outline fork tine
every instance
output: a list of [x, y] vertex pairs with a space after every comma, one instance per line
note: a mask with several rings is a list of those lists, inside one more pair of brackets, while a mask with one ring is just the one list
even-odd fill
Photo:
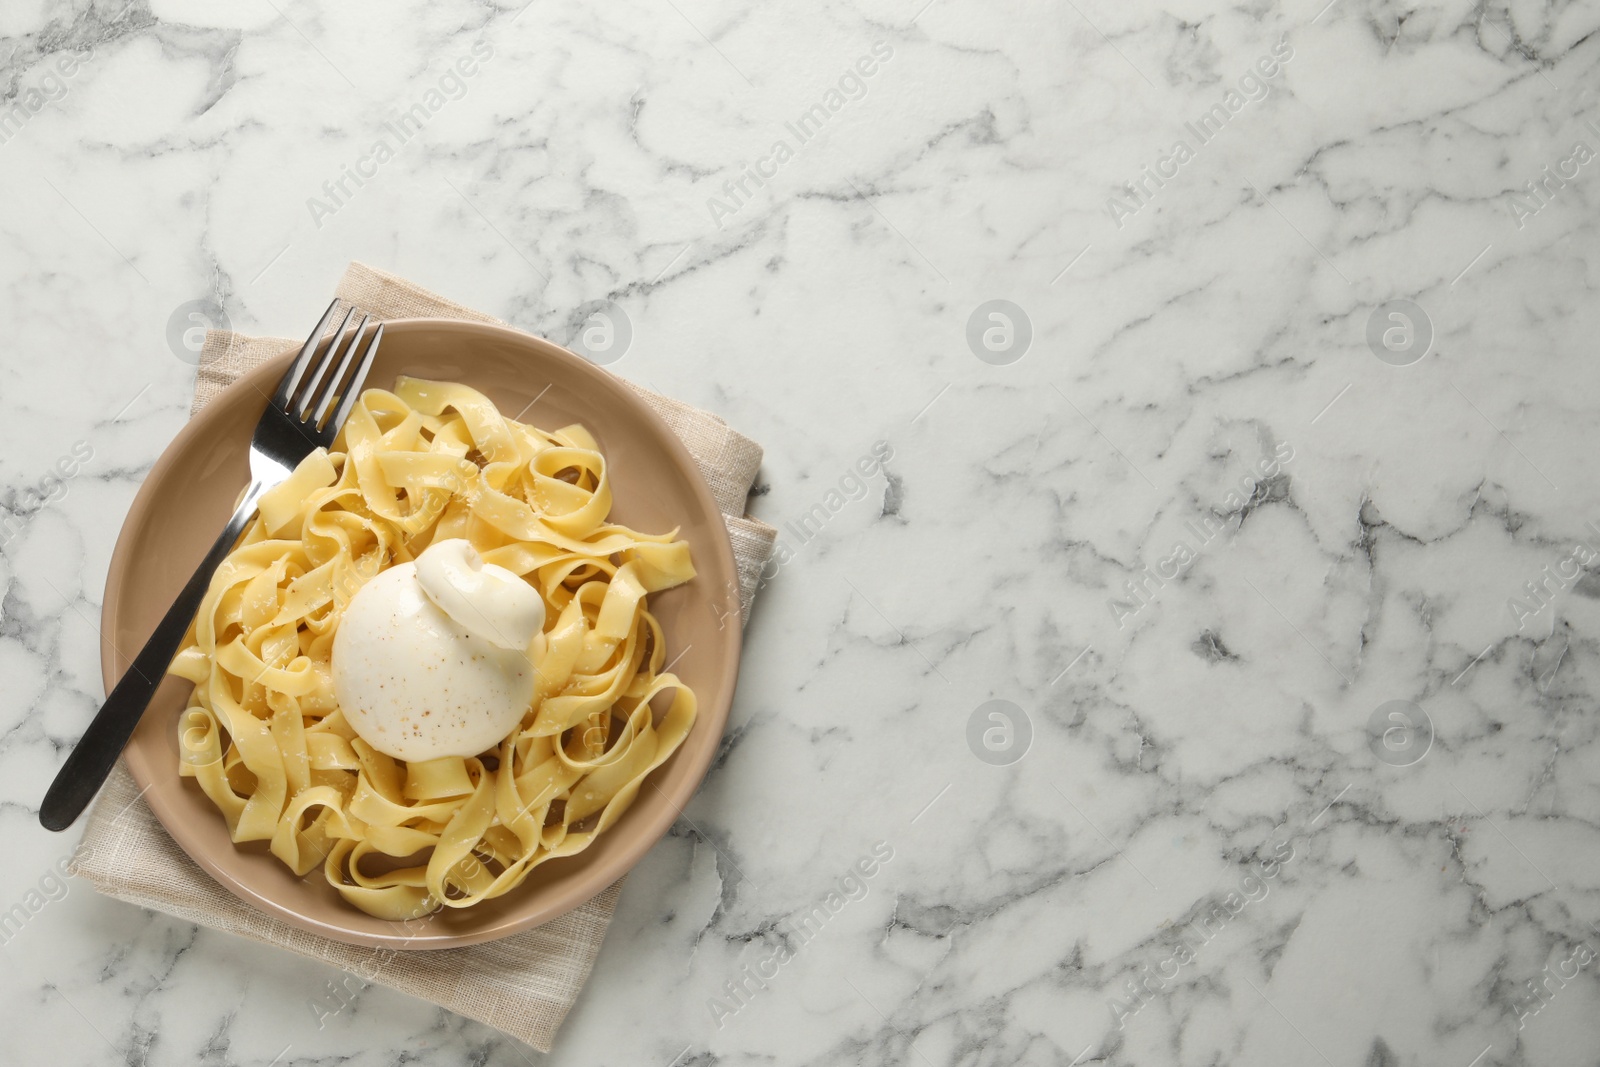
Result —
[[315, 353], [324, 331], [338, 306], [339, 301], [336, 297], [330, 304], [321, 319], [308, 337], [298, 356], [290, 368], [281, 379], [271, 401], [272, 405], [281, 408], [287, 409], [289, 398], [293, 393], [311, 357]]
[[339, 387], [360, 345], [363, 333], [371, 316], [364, 315], [360, 324], [338, 367], [327, 383], [326, 388], [311, 420], [313, 426], [321, 426], [328, 411], [337, 395], [341, 395]]
[[328, 426], [328, 430], [336, 435], [340, 431], [360, 393], [377, 351], [383, 332], [384, 324], [380, 322], [369, 340], [361, 360], [351, 378], [340, 404]]
[[[308, 384], [300, 395], [299, 402], [291, 408], [291, 414], [297, 419], [304, 421], [329, 368], [338, 357], [340, 348], [345, 344], [346, 330], [357, 309], [352, 306], [341, 322], [340, 326], [318, 364]], [[361, 328], [359, 324], [357, 328], [358, 335]]]

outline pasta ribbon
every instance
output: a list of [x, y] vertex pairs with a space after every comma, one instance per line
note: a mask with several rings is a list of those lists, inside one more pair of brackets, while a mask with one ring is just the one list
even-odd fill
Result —
[[[662, 667], [667, 649], [648, 597], [694, 578], [689, 546], [675, 532], [648, 535], [609, 521], [613, 496], [605, 456], [582, 425], [547, 431], [503, 417], [488, 398], [464, 385], [401, 377], [391, 391], [369, 389], [360, 396], [332, 449], [315, 451], [261, 501], [260, 512], [215, 574], [170, 672], [195, 684], [178, 726], [179, 774], [193, 778], [220, 812], [235, 842], [259, 841], [299, 876], [318, 870], [349, 904], [381, 919], [409, 919], [442, 908], [464, 908], [512, 892], [539, 864], [584, 850], [629, 808], [646, 778], [680, 747], [696, 717], [695, 695]], [[488, 561], [520, 574], [545, 600], [547, 622], [532, 644], [536, 692], [518, 727], [489, 753], [405, 763], [370, 748], [347, 722], [334, 696], [330, 654], [343, 612], [362, 586], [389, 566], [412, 561], [435, 540], [463, 537]]]

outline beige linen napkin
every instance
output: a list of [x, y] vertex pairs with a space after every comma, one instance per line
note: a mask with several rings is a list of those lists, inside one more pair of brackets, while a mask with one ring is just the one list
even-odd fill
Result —
[[[591, 971], [615, 907], [621, 880], [569, 914], [521, 934], [462, 949], [398, 952], [346, 945], [299, 930], [252, 909], [206, 874], [172, 841], [149, 810], [125, 765], [119, 763], [90, 813], [75, 869], [103, 894], [322, 961], [488, 1024], [545, 1052]], [[762, 448], [712, 415], [632, 385], [683, 441], [714, 494], [732, 540], [741, 578], [741, 603], [746, 620], [761, 570], [773, 552], [776, 530], [744, 515], [744, 504], [761, 460]], [[378, 318], [447, 317], [494, 323], [498, 321], [364, 264], [351, 263], [336, 295]], [[224, 331], [210, 331], [202, 352], [192, 411], [197, 411], [247, 369], [302, 343], [292, 339], [247, 337]]]

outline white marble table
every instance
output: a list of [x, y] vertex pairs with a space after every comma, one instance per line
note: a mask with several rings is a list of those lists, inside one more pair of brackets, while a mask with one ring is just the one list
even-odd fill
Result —
[[[219, 314], [243, 331], [300, 334], [352, 257], [392, 270], [535, 332], [570, 342], [601, 301], [621, 307], [633, 333], [614, 370], [723, 415], [769, 449], [754, 513], [782, 527], [789, 554], [760, 597], [724, 755], [680, 825], [641, 864], [552, 1061], [600, 1064], [1594, 1064], [1600, 1056], [1600, 669], [1600, 482], [1595, 472], [1600, 266], [1600, 8], [1301, 0], [1234, 6], [888, 0], [781, 7], [702, 0], [577, 3], [41, 0], [0, 7], [8, 108], [0, 146], [1, 413], [0, 910], [25, 905], [2, 950], [0, 1061], [31, 1064], [544, 1063], [498, 1033], [377, 987], [318, 1019], [338, 972], [102, 898], [52, 872], [74, 841], [37, 827], [37, 801], [102, 692], [94, 624], [114, 535], [142, 476], [185, 418], [194, 372], [184, 332]], [[851, 472], [876, 447], [890, 458], [866, 480]]]

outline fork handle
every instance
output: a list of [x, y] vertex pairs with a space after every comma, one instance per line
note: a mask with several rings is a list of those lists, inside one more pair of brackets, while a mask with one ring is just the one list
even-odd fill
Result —
[[253, 480], [225, 528], [121, 679], [117, 683], [56, 776], [41, 804], [40, 821], [48, 830], [61, 831], [73, 823], [96, 795], [127, 743], [176, 654], [210, 584], [212, 575], [233, 547], [256, 511], [259, 499], [269, 486], [260, 480]]

